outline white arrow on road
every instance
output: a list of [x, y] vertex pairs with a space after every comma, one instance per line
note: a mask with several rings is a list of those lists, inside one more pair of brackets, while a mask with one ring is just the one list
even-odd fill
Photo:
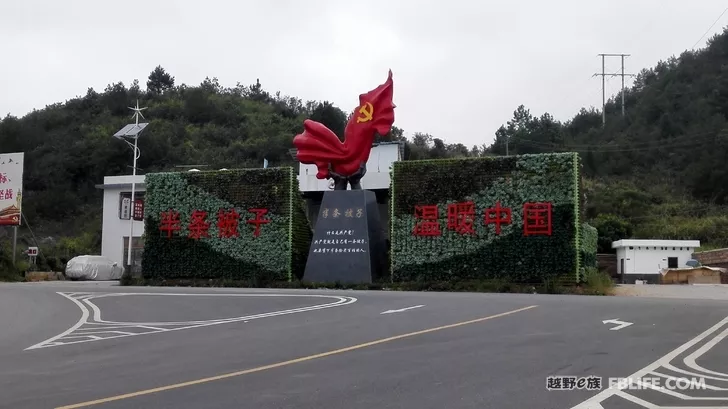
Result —
[[400, 309], [392, 310], [388, 310], [381, 313], [380, 314], [380, 315], [384, 314], [388, 314], [401, 312], [413, 309], [424, 307], [426, 305], [415, 305], [417, 306], [408, 307]]
[[633, 324], [633, 323], [623, 321], [619, 321], [619, 319], [611, 319], [602, 321], [604, 325], [605, 324], [609, 323], [613, 324], [617, 324], [618, 326], [609, 329], [612, 330], [618, 330], [624, 328]]

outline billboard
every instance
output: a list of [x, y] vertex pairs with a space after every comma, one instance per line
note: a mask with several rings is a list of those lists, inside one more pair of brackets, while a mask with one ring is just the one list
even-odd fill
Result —
[[0, 153], [0, 226], [17, 226], [21, 224], [21, 210], [23, 179], [24, 153]]

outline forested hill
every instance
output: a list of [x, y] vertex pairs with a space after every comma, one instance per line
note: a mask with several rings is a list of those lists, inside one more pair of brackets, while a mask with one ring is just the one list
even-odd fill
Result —
[[[628, 116], [622, 119], [619, 95], [608, 103], [606, 127], [602, 128], [601, 111], [583, 109], [572, 119], [561, 124], [547, 113], [535, 117], [524, 107], [517, 107], [512, 120], [496, 131], [496, 142], [488, 146], [483, 139], [471, 147], [449, 143], [427, 134], [413, 134], [406, 143], [405, 159], [414, 159], [505, 154], [506, 140], [509, 154], [561, 151], [580, 151], [584, 159], [589, 217], [607, 243], [610, 236], [623, 236], [700, 239], [712, 245], [728, 245], [728, 220], [721, 206], [728, 202], [727, 151], [728, 78], [723, 75], [728, 66], [728, 32], [712, 39], [706, 49], [682, 54], [641, 72], [625, 95]], [[96, 247], [99, 239], [101, 192], [93, 187], [107, 175], [130, 174], [131, 151], [126, 144], [110, 136], [131, 120], [129, 106], [138, 103], [149, 108], [143, 113], [151, 125], [140, 140], [142, 153], [138, 165], [144, 173], [186, 165], [208, 164], [211, 168], [261, 166], [264, 158], [274, 166], [293, 163], [289, 153], [293, 136], [301, 131], [303, 119], [312, 117], [342, 135], [348, 114], [328, 102], [309, 101], [265, 91], [260, 83], [223, 88], [214, 77], [194, 86], [179, 84], [160, 66], [152, 71], [144, 88], [139, 82], [110, 84], [102, 93], [89, 88], [84, 96], [37, 110], [21, 118], [8, 116], [0, 121], [0, 152], [26, 152], [24, 212], [37, 236], [84, 234], [83, 247]], [[396, 127], [381, 140], [404, 140], [404, 131]]]
[[496, 142], [487, 148], [485, 152], [501, 155], [506, 153], [506, 140], [510, 154], [568, 151], [580, 152], [583, 159], [588, 201], [587, 214], [604, 239], [600, 244], [600, 251], [608, 250], [608, 232], [613, 237], [699, 239], [709, 247], [728, 245], [728, 110], [728, 29], [713, 38], [704, 49], [686, 52], [658, 63], [655, 67], [642, 70], [625, 94], [626, 116], [621, 115], [621, 93], [610, 99], [606, 107], [606, 126], [602, 126], [602, 110], [583, 109], [566, 123], [557, 122], [547, 112], [540, 116], [532, 115], [524, 105], [517, 108], [512, 119], [496, 131]]
[[641, 185], [667, 184], [675, 187], [676, 192], [685, 192], [698, 199], [719, 204], [728, 204], [728, 168], [726, 163], [728, 148], [728, 31], [710, 40], [708, 47], [697, 51], [685, 51], [679, 58], [673, 57], [659, 63], [653, 68], [642, 70], [625, 94], [626, 116], [621, 115], [621, 93], [609, 100], [606, 109], [606, 126], [602, 127], [602, 111], [582, 109], [573, 119], [565, 123], [555, 122], [549, 114], [534, 118], [523, 105], [515, 111], [513, 119], [496, 132], [497, 140], [488, 150], [497, 154], [505, 154], [505, 142], [509, 140], [509, 151], [513, 154], [568, 150], [581, 152], [584, 160], [585, 174], [591, 177], [628, 178]]

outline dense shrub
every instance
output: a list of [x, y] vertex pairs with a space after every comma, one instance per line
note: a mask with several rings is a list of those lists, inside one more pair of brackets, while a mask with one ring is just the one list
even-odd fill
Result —
[[145, 242], [142, 270], [144, 278], [173, 278], [242, 279], [262, 282], [286, 280], [302, 276], [312, 235], [304, 210], [293, 168], [279, 168], [230, 170], [205, 172], [181, 172], [155, 173], [146, 175]]
[[[577, 153], [560, 153], [516, 156], [395, 162], [392, 170], [391, 267], [394, 281], [443, 281], [498, 278], [514, 282], [539, 282], [558, 278], [577, 282], [580, 268], [579, 258], [581, 226], [579, 218], [580, 162]], [[541, 228], [526, 227], [538, 221], [526, 208], [534, 204], [543, 207], [544, 227], [550, 206], [550, 232], [533, 232]], [[456, 212], [467, 223], [458, 225]], [[429, 228], [433, 235], [422, 235]], [[495, 219], [503, 221], [498, 228]]]

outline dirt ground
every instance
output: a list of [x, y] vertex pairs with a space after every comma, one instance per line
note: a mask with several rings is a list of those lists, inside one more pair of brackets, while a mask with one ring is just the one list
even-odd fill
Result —
[[636, 285], [618, 284], [614, 291], [615, 296], [657, 297], [664, 298], [701, 299], [728, 300], [728, 285], [724, 284], [704, 284], [682, 285], [678, 284], [670, 285]]

